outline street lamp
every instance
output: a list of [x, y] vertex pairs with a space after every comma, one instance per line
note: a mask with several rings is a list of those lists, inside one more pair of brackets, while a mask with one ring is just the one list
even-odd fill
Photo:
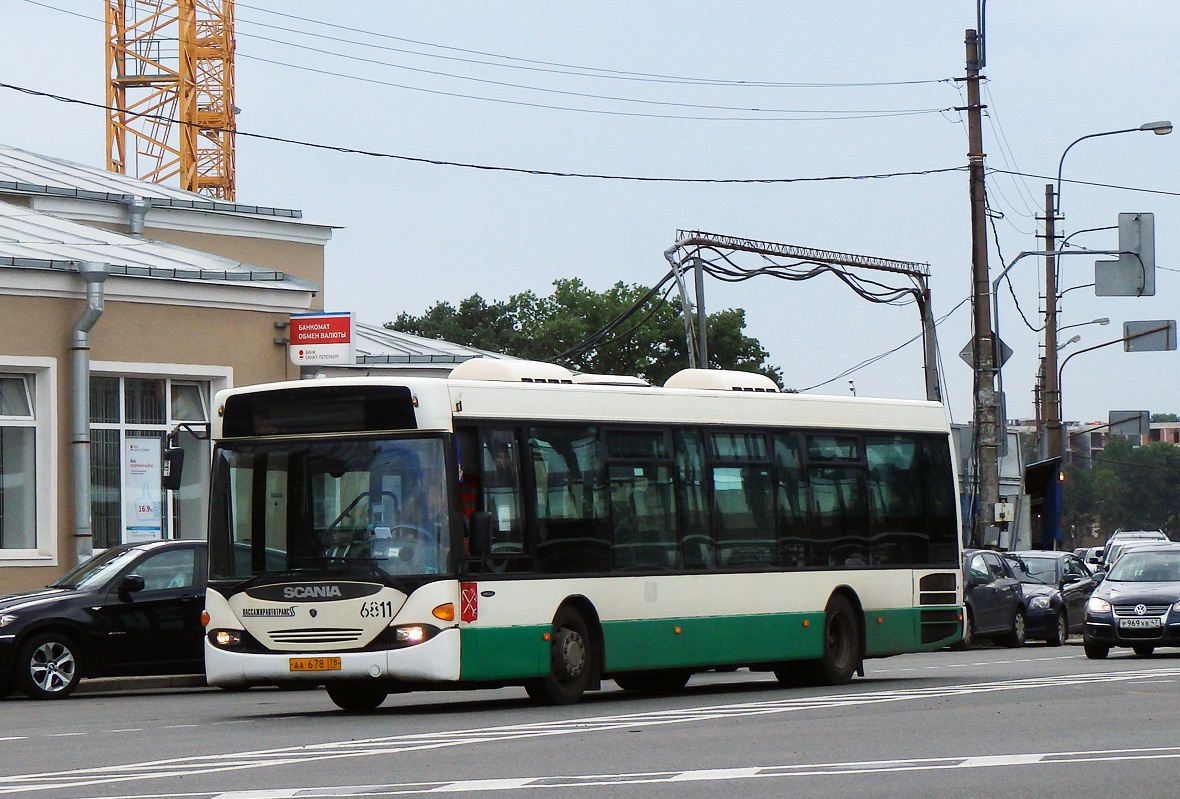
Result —
[[1062, 170], [1065, 158], [1071, 148], [1078, 143], [1088, 139], [1113, 135], [1132, 132], [1149, 131], [1159, 135], [1166, 135], [1171, 133], [1173, 129], [1172, 123], [1166, 120], [1145, 123], [1139, 127], [1115, 130], [1085, 135], [1076, 139], [1067, 146], [1060, 159], [1056, 185], [1056, 202], [1054, 210], [1056, 215], [1060, 217], [1060, 200], [1062, 180]]
[[1102, 326], [1109, 325], [1111, 319], [1103, 317], [1104, 318], [1099, 318], [1086, 322], [1074, 323], [1069, 325], [1059, 326], [1057, 329], [1058, 333], [1066, 329], [1076, 327], [1096, 324]]
[[1051, 185], [1046, 185], [1045, 251], [1053, 254], [1045, 256], [1045, 300], [1044, 381], [1045, 437], [1046, 455], [1050, 458], [1063, 455], [1060, 384], [1057, 353], [1057, 332], [1058, 298], [1057, 283], [1058, 255], [1056, 251], [1055, 221], [1061, 218], [1061, 194], [1063, 165], [1067, 154], [1079, 142], [1089, 139], [1125, 133], [1149, 131], [1157, 135], [1165, 135], [1172, 132], [1172, 122], [1165, 120], [1145, 123], [1137, 127], [1114, 130], [1084, 135], [1074, 140], [1065, 148], [1059, 161], [1055, 193]]

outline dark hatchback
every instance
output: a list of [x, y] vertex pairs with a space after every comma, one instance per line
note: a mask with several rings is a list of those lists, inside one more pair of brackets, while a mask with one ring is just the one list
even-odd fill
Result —
[[1139, 546], [1122, 554], [1088, 600], [1083, 637], [1086, 656], [1095, 659], [1105, 658], [1112, 647], [1130, 647], [1137, 655], [1148, 656], [1159, 646], [1180, 646], [1180, 544], [1170, 543]]
[[110, 547], [84, 562], [48, 587], [0, 597], [0, 696], [17, 687], [34, 699], [54, 699], [69, 696], [83, 677], [203, 673], [203, 629], [201, 623], [206, 579], [207, 549], [204, 541], [155, 541]]
[[964, 550], [964, 601], [966, 608], [963, 636], [958, 648], [971, 648], [982, 638], [993, 639], [1004, 646], [1019, 647], [1025, 643], [1026, 625], [1024, 599], [1019, 582], [1015, 577], [1010, 562], [998, 552], [990, 550], [970, 550]]
[[1069, 635], [1081, 633], [1084, 626], [1086, 602], [1097, 585], [1097, 581], [1079, 557], [1072, 553], [1042, 550], [1028, 550], [1006, 553], [1014, 574], [1020, 582], [1025, 604], [1027, 638], [1043, 640], [1052, 646], [1059, 646], [1065, 643]]

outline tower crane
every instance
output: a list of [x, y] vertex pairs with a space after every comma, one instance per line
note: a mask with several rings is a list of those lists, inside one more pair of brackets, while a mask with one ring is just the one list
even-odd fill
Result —
[[106, 135], [108, 170], [159, 183], [178, 183], [180, 188], [228, 201], [235, 199], [234, 140], [235, 123], [234, 88], [234, 27], [233, 0], [107, 0], [106, 19], [109, 38], [106, 53], [108, 122]]

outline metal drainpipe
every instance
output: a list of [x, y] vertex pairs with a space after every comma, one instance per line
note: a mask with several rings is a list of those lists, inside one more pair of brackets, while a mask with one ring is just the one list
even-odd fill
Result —
[[151, 201], [137, 195], [133, 195], [125, 201], [129, 211], [129, 233], [134, 236], [141, 237], [145, 227], [146, 214], [151, 209]]
[[71, 353], [72, 381], [72, 434], [74, 525], [75, 563], [81, 563], [93, 554], [91, 499], [90, 428], [89, 378], [90, 368], [90, 349], [89, 332], [104, 311], [104, 283], [109, 275], [109, 264], [97, 262], [79, 262], [78, 271], [86, 283], [87, 307], [72, 328]]

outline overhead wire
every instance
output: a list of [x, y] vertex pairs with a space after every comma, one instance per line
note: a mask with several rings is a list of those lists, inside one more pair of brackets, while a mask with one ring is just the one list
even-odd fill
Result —
[[[234, 55], [238, 58], [331, 77], [440, 96], [569, 112], [700, 121], [787, 121], [871, 119], [944, 113], [945, 108], [914, 108], [873, 111], [842, 111], [768, 108], [703, 104], [615, 96], [524, 84], [445, 72], [349, 54], [261, 35], [238, 31], [239, 37], [267, 42], [308, 52], [426, 75], [505, 88], [608, 102], [651, 106], [739, 112], [761, 116], [694, 116], [688, 115], [631, 113], [606, 109], [585, 108], [524, 101], [412, 85], [293, 63], [249, 53], [238, 46]], [[257, 23], [262, 26], [354, 45], [420, 55], [430, 55], [308, 32]], [[97, 18], [65, 10], [38, 0], [24, 0], [29, 4], [99, 22]], [[699, 84], [710, 86], [753, 86], [750, 82], [724, 81]], [[565, 72], [561, 74], [595, 78], [604, 76], [581, 73]], [[485, 61], [476, 63], [483, 66], [504, 66]], [[293, 17], [303, 21], [331, 25], [300, 17]], [[948, 82], [952, 79], [937, 79], [929, 83]], [[385, 36], [366, 31], [368, 35]], [[760, 88], [782, 88], [767, 85]], [[881, 85], [895, 85], [884, 81]]]
[[[661, 183], [702, 184], [779, 184], [880, 179], [908, 176], [919, 176], [966, 171], [966, 166], [872, 174], [782, 178], [689, 178], [569, 172], [483, 164], [436, 159], [311, 142], [302, 140], [244, 131], [237, 129], [231, 131], [202, 124], [201, 129], [216, 132], [231, 132], [237, 136], [341, 153], [430, 165], [539, 176]], [[50, 99], [60, 102], [111, 111], [119, 110], [107, 105], [0, 82], [0, 87], [33, 96]], [[192, 122], [185, 122], [156, 114], [134, 113], [137, 117], [197, 126]]]
[[[442, 58], [508, 68], [528, 69], [555, 68], [563, 74], [583, 74], [588, 77], [699, 85], [765, 88], [855, 88], [916, 85], [950, 82], [954, 79], [934, 79], [832, 83], [812, 82], [785, 82], [736, 79], [713, 79], [611, 69], [526, 58], [438, 44], [356, 28], [236, 2], [236, 7], [310, 23], [323, 27], [363, 34], [383, 39], [466, 54], [499, 59], [510, 62], [506, 64], [444, 56], [428, 53], [415, 53], [420, 56]], [[250, 22], [257, 25], [299, 32], [258, 22]], [[373, 46], [358, 42], [350, 42], [364, 46]], [[313, 36], [323, 36], [322, 34], [304, 33]]]
[[493, 83], [536, 91], [618, 102], [627, 102], [661, 106], [677, 106], [774, 114], [827, 114], [823, 116], [709, 116], [681, 114], [665, 114], [576, 107], [484, 96], [424, 87], [339, 72], [239, 52], [236, 57], [306, 72], [433, 95], [542, 109], [612, 116], [695, 121], [758, 122], [840, 121], [928, 115], [941, 113], [942, 109], [908, 109], [874, 112], [813, 112], [800, 110], [772, 109], [764, 112], [759, 109], [743, 109], [732, 107], [698, 105], [612, 97], [576, 92], [528, 87], [478, 79], [469, 79], [485, 83]]
[[[895, 347], [866, 359], [835, 376], [819, 383], [798, 390], [802, 392], [810, 391], [836, 381], [882, 360], [921, 338], [923, 334], [919, 333]], [[941, 324], [971, 299], [966, 296], [949, 311], [934, 322], [936, 327]]]

